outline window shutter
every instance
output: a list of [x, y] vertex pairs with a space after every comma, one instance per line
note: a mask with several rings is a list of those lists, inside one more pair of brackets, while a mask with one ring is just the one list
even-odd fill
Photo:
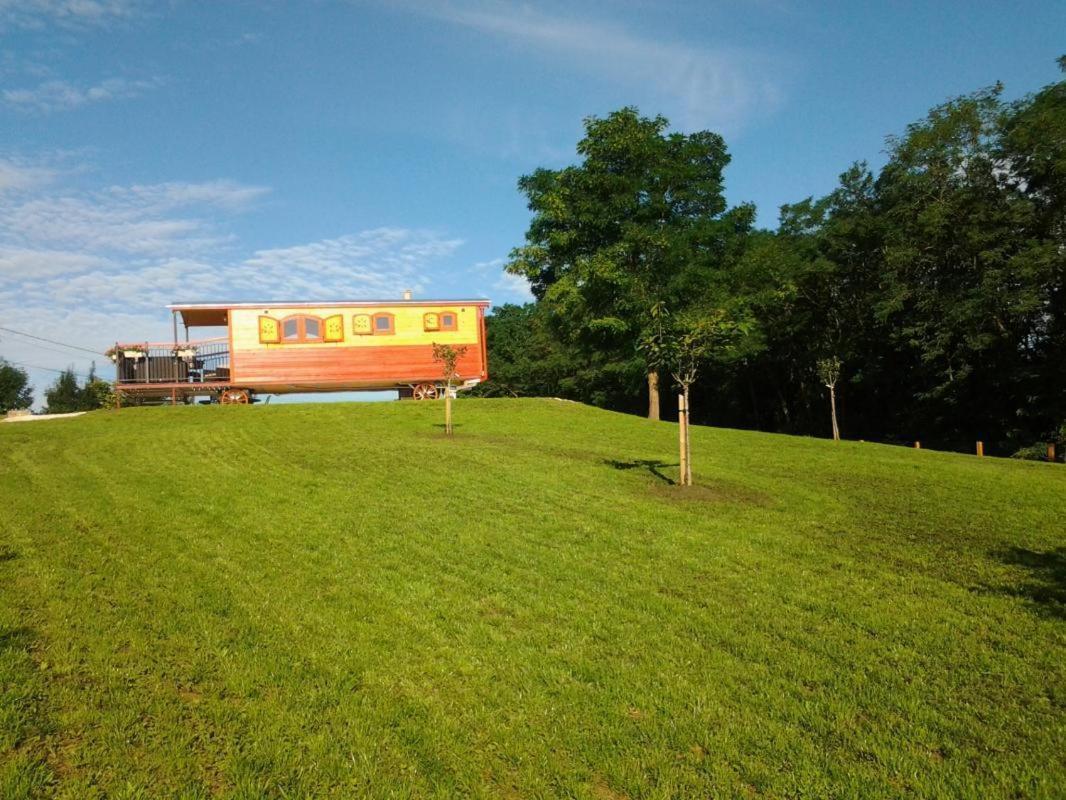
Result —
[[324, 322], [324, 341], [329, 342], [338, 342], [343, 341], [344, 336], [343, 329], [343, 319], [342, 315], [335, 315], [326, 318]]
[[373, 333], [372, 323], [370, 315], [365, 314], [353, 315], [353, 333], [357, 335], [369, 335]]
[[424, 331], [437, 331], [440, 327], [439, 315], [433, 311], [428, 313], [424, 314]]
[[278, 320], [268, 316], [259, 316], [258, 320], [259, 328], [259, 339], [260, 343], [280, 343], [280, 329]]

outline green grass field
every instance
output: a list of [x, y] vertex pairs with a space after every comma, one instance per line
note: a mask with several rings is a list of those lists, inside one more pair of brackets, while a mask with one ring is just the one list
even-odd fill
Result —
[[457, 435], [446, 440], [438, 403], [136, 409], [0, 428], [0, 798], [233, 797], [742, 798], [1063, 797], [1066, 781], [1066, 469], [1060, 466], [704, 428], [694, 430], [695, 488], [677, 488], [676, 427], [557, 401], [461, 400], [456, 407]]

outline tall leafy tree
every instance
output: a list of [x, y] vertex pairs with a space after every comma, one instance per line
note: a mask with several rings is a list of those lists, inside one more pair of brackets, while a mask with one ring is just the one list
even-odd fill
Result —
[[52, 386], [46, 392], [46, 413], [67, 413], [93, 410], [113, 405], [114, 399], [113, 388], [110, 383], [97, 377], [94, 364], [93, 364], [84, 384], [79, 386], [77, 377], [72, 368], [63, 371]]
[[890, 159], [878, 180], [879, 209], [884, 221], [884, 290], [875, 303], [875, 312], [890, 324], [897, 347], [916, 358], [907, 377], [914, 390], [914, 420], [960, 444], [977, 438], [1004, 441], [1015, 437], [1014, 421], [1026, 415], [1035, 369], [1032, 332], [1047, 308], [1045, 260], [1033, 254], [1039, 247], [1034, 200], [1015, 182], [1009, 180], [1009, 170], [997, 153], [1003, 109], [999, 86], [948, 102], [932, 110], [926, 118], [909, 126], [904, 137], [890, 141]]
[[585, 364], [576, 350], [562, 341], [553, 330], [544, 307], [533, 303], [521, 305], [507, 304], [495, 308], [486, 320], [486, 339], [490, 369], [489, 380], [478, 386], [474, 393], [486, 397], [555, 396], [594, 403], [596, 378], [585, 371]]
[[72, 368], [63, 371], [45, 394], [46, 402], [45, 412], [50, 414], [67, 413], [84, 410], [83, 389], [79, 386], [77, 377]]
[[30, 408], [33, 401], [33, 390], [26, 372], [0, 358], [0, 413], [5, 413], [10, 410]]
[[649, 418], [659, 417], [659, 372], [643, 358], [637, 346], [652, 326], [651, 309], [660, 303], [680, 312], [722, 289], [721, 270], [740, 253], [753, 222], [754, 209], [747, 205], [728, 210], [723, 193], [723, 169], [730, 161], [723, 138], [713, 132], [669, 133], [665, 117], [644, 117], [630, 106], [602, 118], [591, 117], [585, 120], [585, 137], [577, 144], [581, 163], [559, 170], [539, 169], [519, 180], [519, 189], [526, 195], [533, 217], [526, 235], [526, 245], [513, 250], [507, 271], [527, 278], [537, 299], [549, 308], [562, 336], [588, 353], [607, 359], [618, 374], [647, 376]]
[[[1010, 183], [1033, 203], [1034, 213], [1028, 249], [1018, 258], [1029, 263], [1031, 273], [1042, 283], [1039, 293], [1041, 308], [1033, 317], [1032, 350], [1035, 372], [1030, 402], [1041, 416], [1045, 433], [1066, 428], [1066, 316], [1066, 78], [1045, 87], [1036, 94], [1013, 103], [1004, 115], [998, 153]], [[1057, 60], [1061, 71], [1066, 74], [1066, 55]]]

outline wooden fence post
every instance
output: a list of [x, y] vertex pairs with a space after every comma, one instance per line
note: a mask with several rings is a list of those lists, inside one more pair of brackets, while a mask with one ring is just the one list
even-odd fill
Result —
[[983, 441], [976, 441], [976, 455], [979, 457], [983, 457], [984, 454], [983, 449]]
[[915, 441], [914, 444], [914, 449], [921, 449], [921, 442], [919, 441]]
[[1056, 462], [1056, 452], [1055, 443], [1048, 443], [1047, 448], [1047, 460], [1050, 462]]

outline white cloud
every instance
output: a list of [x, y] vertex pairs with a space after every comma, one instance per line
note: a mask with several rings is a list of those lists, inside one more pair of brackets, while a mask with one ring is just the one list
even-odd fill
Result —
[[436, 261], [454, 253], [463, 243], [460, 239], [442, 237], [431, 232], [397, 228], [379, 228], [337, 238], [291, 247], [256, 251], [232, 277], [238, 288], [250, 289], [265, 282], [284, 288], [286, 297], [304, 297], [315, 299], [329, 297], [368, 298], [397, 296], [406, 288], [420, 292], [432, 279], [427, 269]]
[[13, 192], [33, 188], [52, 180], [55, 174], [52, 170], [35, 166], [30, 166], [0, 159], [0, 195], [9, 192]]
[[525, 278], [507, 273], [502, 273], [498, 280], [494, 285], [494, 288], [503, 292], [507, 300], [513, 300], [520, 303], [531, 302], [534, 298], [528, 282]]
[[497, 304], [501, 304], [505, 302], [515, 302], [520, 303], [531, 302], [534, 298], [528, 282], [525, 278], [507, 273], [503, 271], [508, 259], [500, 257], [493, 259], [476, 263], [470, 267], [470, 272], [477, 276], [477, 280], [483, 284], [488, 284], [492, 291], [481, 290], [479, 294], [483, 297], [492, 297]]
[[57, 250], [23, 249], [0, 247], [0, 277], [16, 278], [31, 276], [38, 278], [75, 273], [91, 269], [98, 269], [112, 266], [112, 262], [104, 258], [84, 253]]
[[51, 23], [66, 27], [103, 26], [131, 18], [136, 14], [139, 4], [136, 0], [0, 0], [0, 26], [5, 25], [26, 28], [41, 28]]
[[614, 22], [548, 15], [528, 5], [509, 2], [470, 2], [447, 3], [410, 2], [406, 7], [427, 16], [471, 29], [553, 60], [563, 59], [589, 75], [611, 81], [631, 91], [665, 101], [680, 127], [737, 127], [760, 110], [771, 110], [780, 103], [779, 70], [762, 54], [734, 47], [700, 48], [677, 41], [657, 39], [625, 29]]
[[[236, 212], [244, 210], [268, 193], [267, 188], [240, 184], [230, 181], [212, 181], [203, 183], [173, 182], [153, 185], [117, 186], [93, 193], [74, 193], [0, 199], [0, 240], [29, 249], [60, 249], [78, 252], [155, 256], [191, 254], [219, 246], [231, 238], [219, 232], [216, 223], [202, 217], [209, 210]], [[197, 214], [175, 214], [178, 210], [201, 212]]]
[[30, 88], [4, 89], [1, 95], [5, 104], [16, 109], [46, 113], [76, 109], [90, 104], [132, 98], [161, 85], [160, 79], [142, 80], [130, 80], [122, 78], [110, 78], [92, 86], [80, 87], [63, 80], [49, 80]]
[[160, 210], [195, 205], [205, 205], [228, 211], [242, 211], [270, 192], [267, 187], [243, 185], [227, 179], [196, 183], [175, 182], [147, 185], [135, 185], [127, 187], [113, 186], [106, 190], [111, 197], [154, 209]]
[[[225, 180], [115, 186], [81, 192], [55, 183], [71, 171], [39, 174], [16, 162], [0, 162], [8, 194], [0, 194], [0, 318], [5, 326], [102, 351], [119, 338], [128, 341], [163, 341], [170, 337], [170, 320], [163, 307], [170, 302], [215, 299], [303, 299], [396, 297], [407, 287], [419, 292], [433, 284], [437, 266], [457, 251], [463, 241], [434, 232], [396, 227], [378, 228], [312, 242], [243, 253], [225, 225], [231, 216], [253, 208], [269, 190]], [[0, 339], [0, 356], [51, 370], [72, 365], [85, 374], [94, 356], [4, 334]], [[55, 375], [44, 370], [30, 370], [39, 390], [51, 383]], [[110, 365], [101, 357], [96, 362], [106, 376]]]

